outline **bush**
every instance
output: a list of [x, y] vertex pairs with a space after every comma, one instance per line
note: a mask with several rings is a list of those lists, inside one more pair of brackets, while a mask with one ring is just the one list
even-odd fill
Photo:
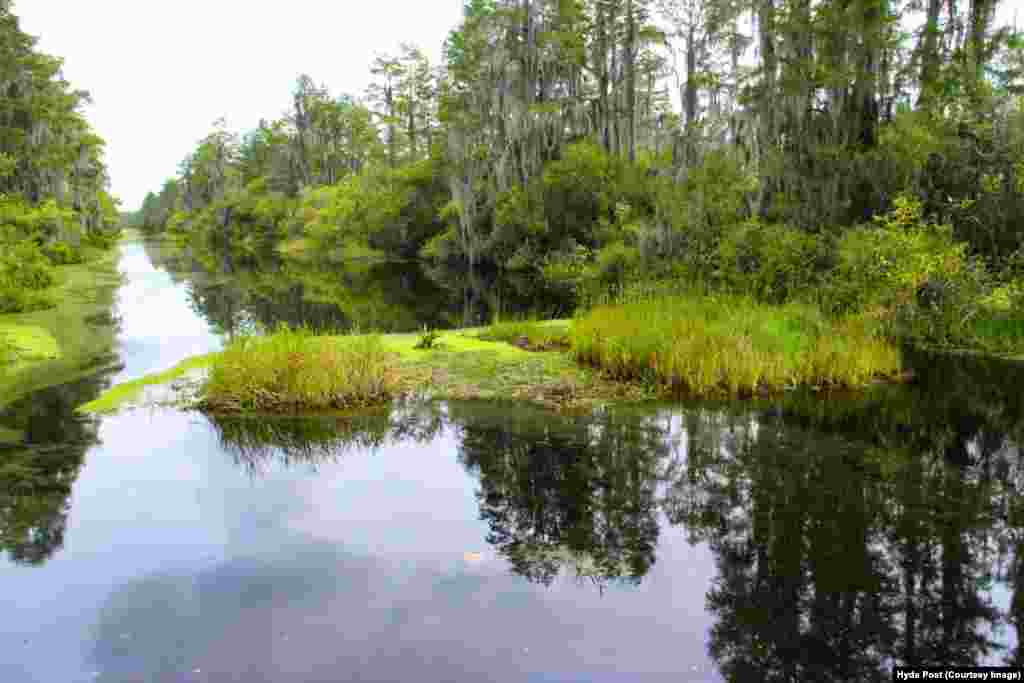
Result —
[[896, 326], [892, 332], [927, 341], [942, 343], [964, 339], [971, 320], [978, 312], [987, 286], [985, 268], [967, 256], [967, 244], [954, 242], [951, 226], [923, 221], [921, 203], [903, 196], [896, 200], [896, 207], [891, 213], [875, 218], [875, 224], [849, 230], [838, 240], [837, 263], [822, 294], [821, 303], [831, 312], [840, 314], [855, 311], [876, 310]]
[[47, 288], [53, 285], [55, 281], [54, 272], [50, 261], [38, 246], [32, 240], [23, 240], [12, 243], [5, 244], [0, 255], [0, 281], [9, 287], [32, 290], [39, 290]]
[[83, 243], [88, 246], [103, 250], [107, 250], [113, 247], [121, 239], [123, 232], [120, 228], [112, 230], [91, 230], [86, 233], [84, 238]]
[[44, 253], [53, 265], [81, 264], [84, 260], [83, 254], [80, 248], [75, 247], [65, 242], [59, 241], [51, 244], [43, 248]]
[[785, 225], [748, 222], [728, 230], [718, 247], [719, 276], [725, 287], [736, 293], [750, 294], [759, 300], [771, 303], [783, 303], [809, 291], [819, 284], [829, 265], [829, 254], [824, 238]]

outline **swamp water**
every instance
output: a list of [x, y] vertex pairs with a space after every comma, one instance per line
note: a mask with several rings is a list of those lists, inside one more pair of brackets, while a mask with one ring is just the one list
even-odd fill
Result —
[[[0, 426], [24, 433], [24, 444], [0, 450], [0, 676], [4, 683], [122, 681], [796, 681], [889, 681], [892, 663], [981, 664], [1019, 663], [1018, 627], [1024, 623], [1024, 475], [1019, 446], [1024, 435], [1024, 371], [1014, 365], [963, 358], [915, 357], [919, 382], [841, 398], [794, 394], [776, 402], [623, 406], [571, 417], [521, 405], [470, 403], [396, 406], [356, 418], [216, 419], [170, 410], [137, 410], [103, 418], [76, 416], [74, 409], [112, 383], [169, 367], [186, 356], [218, 349], [225, 329], [302, 310], [315, 322], [351, 320], [353, 307], [340, 311], [262, 282], [247, 289], [243, 273], [232, 284], [174, 270], [155, 244], [124, 243], [121, 264], [128, 277], [119, 297], [121, 370], [39, 392], [0, 412]], [[390, 318], [417, 322], [441, 309], [434, 301], [409, 314], [390, 301]]]

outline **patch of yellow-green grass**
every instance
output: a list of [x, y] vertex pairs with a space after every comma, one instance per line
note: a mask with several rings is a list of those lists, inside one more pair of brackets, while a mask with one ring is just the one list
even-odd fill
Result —
[[94, 400], [81, 406], [77, 410], [82, 413], [101, 414], [113, 413], [130, 405], [145, 394], [147, 389], [168, 384], [194, 371], [209, 368], [214, 363], [217, 353], [212, 353], [199, 356], [190, 357], [169, 370], [152, 374], [133, 380], [116, 385], [106, 391]]
[[215, 359], [203, 389], [202, 406], [212, 412], [296, 412], [306, 410], [329, 410], [371, 405], [389, 400], [396, 392], [395, 371], [376, 336], [368, 335], [337, 337], [318, 336], [306, 329], [293, 329], [283, 326], [267, 336], [244, 336], [234, 339]]
[[569, 335], [572, 320], [529, 321], [498, 321], [486, 328], [482, 328], [478, 333], [479, 338], [494, 341], [503, 341], [525, 349], [538, 351], [543, 350], [568, 349], [570, 345], [570, 335]]
[[0, 332], [5, 337], [18, 337], [13, 345], [20, 346], [22, 342], [40, 352], [16, 356], [9, 351], [6, 358], [0, 357], [0, 406], [30, 392], [77, 379], [110, 364], [117, 331], [116, 322], [111, 314], [121, 278], [117, 268], [119, 250], [115, 249], [99, 252], [95, 260], [84, 263], [56, 267], [57, 283], [44, 292], [57, 304], [52, 308], [33, 312], [0, 315]]
[[595, 365], [613, 377], [629, 380], [648, 378], [670, 394], [698, 396], [747, 396], [801, 385], [859, 387], [881, 377], [893, 377], [901, 371], [900, 351], [880, 334], [868, 318], [851, 318], [839, 321], [827, 319], [814, 307], [803, 305], [767, 306], [742, 297], [722, 296], [673, 295], [628, 303], [597, 306], [574, 322], [571, 332], [573, 353], [580, 362]]

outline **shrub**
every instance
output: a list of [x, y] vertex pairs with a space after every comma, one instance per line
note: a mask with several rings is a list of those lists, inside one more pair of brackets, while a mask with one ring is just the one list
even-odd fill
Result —
[[894, 325], [893, 332], [924, 340], [943, 343], [964, 338], [973, 317], [977, 314], [987, 287], [987, 275], [982, 265], [967, 256], [967, 244], [954, 242], [951, 226], [925, 222], [919, 201], [900, 196], [893, 211], [875, 219], [875, 224], [851, 229], [838, 240], [837, 263], [822, 294], [821, 303], [831, 312], [840, 314], [855, 311], [878, 310]]
[[91, 230], [86, 232], [83, 242], [86, 245], [103, 250], [107, 250], [111, 248], [122, 238], [123, 231], [120, 228], [112, 230]]
[[32, 290], [40, 290], [52, 286], [55, 281], [54, 272], [50, 261], [36, 243], [30, 240], [20, 240], [16, 242], [4, 244], [0, 259], [0, 281], [7, 287]]
[[828, 250], [823, 238], [785, 225], [748, 222], [728, 229], [718, 248], [719, 276], [723, 284], [732, 292], [749, 294], [760, 300], [773, 303], [783, 303], [809, 291], [819, 283], [828, 266]]
[[43, 251], [53, 265], [81, 264], [84, 259], [81, 249], [62, 241], [58, 241], [44, 247]]

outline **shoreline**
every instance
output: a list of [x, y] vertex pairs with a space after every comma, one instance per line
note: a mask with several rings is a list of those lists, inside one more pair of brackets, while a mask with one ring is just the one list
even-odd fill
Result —
[[69, 382], [117, 366], [116, 344], [118, 323], [114, 311], [118, 291], [123, 282], [123, 276], [119, 269], [120, 254], [119, 245], [130, 238], [124, 236], [113, 248], [102, 252], [96, 259], [80, 264], [56, 266], [58, 282], [46, 291], [54, 296], [56, 306], [40, 311], [0, 314], [0, 335], [5, 341], [13, 360], [0, 365], [0, 406], [5, 406], [30, 393]]

